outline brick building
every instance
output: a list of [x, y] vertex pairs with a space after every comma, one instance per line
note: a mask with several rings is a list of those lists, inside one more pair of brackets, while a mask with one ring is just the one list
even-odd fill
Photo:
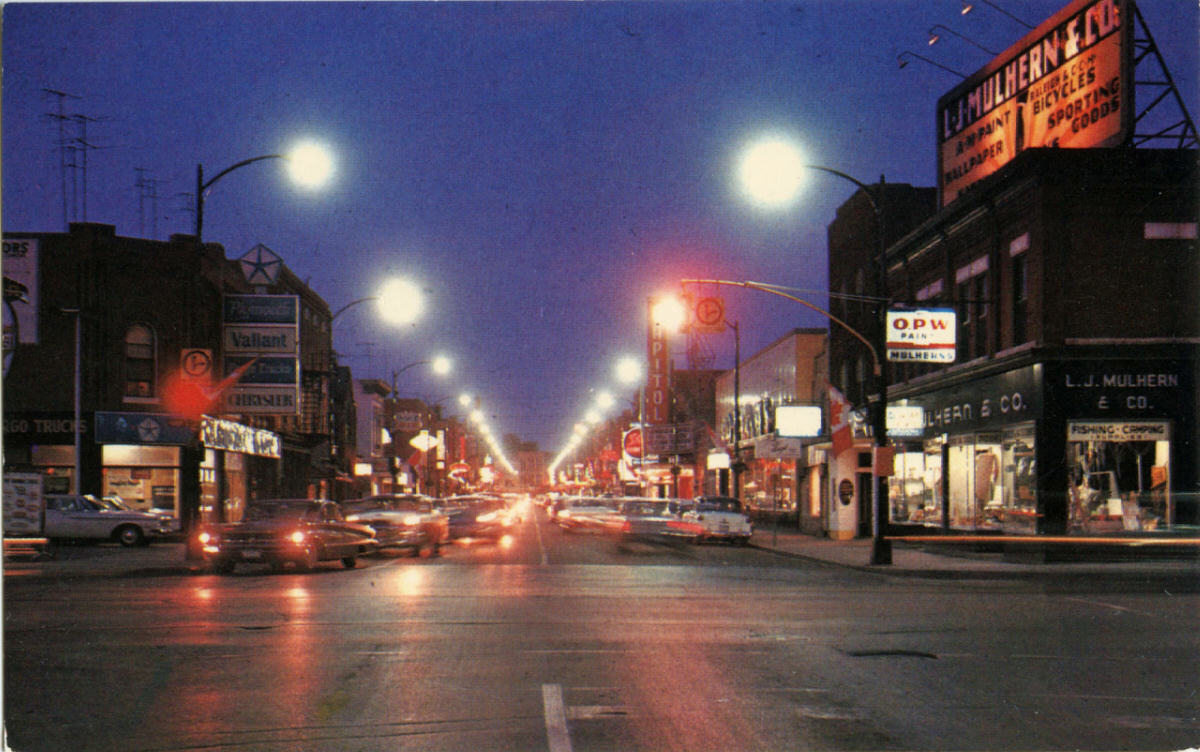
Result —
[[[345, 470], [330, 462], [334, 436], [331, 415], [352, 415], [352, 405], [332, 403], [330, 395], [349, 395], [349, 389], [330, 389], [334, 379], [328, 305], [285, 268], [272, 284], [251, 286], [218, 244], [197, 244], [192, 236], [178, 235], [166, 242], [117, 236], [112, 225], [76, 223], [65, 233], [4, 233], [5, 278], [22, 284], [29, 291], [25, 301], [11, 301], [11, 323], [6, 319], [6, 369], [4, 383], [4, 470], [35, 470], [45, 477], [47, 491], [120, 495], [138, 508], [170, 511], [186, 530], [198, 517], [237, 518], [246, 499], [256, 496], [328, 496]], [[171, 394], [184, 366], [196, 368], [208, 382], [220, 381], [227, 351], [222, 301], [227, 294], [284, 295], [295, 300], [295, 396], [290, 410], [272, 414], [230, 408], [229, 404], [206, 405], [205, 417], [180, 415]], [[346, 463], [354, 453], [343, 435], [338, 451]], [[80, 422], [75, 424], [77, 390]]]
[[[1091, 535], [1172, 531], [1196, 526], [1200, 460], [1197, 389], [1200, 366], [1200, 256], [1197, 245], [1198, 196], [1196, 151], [1117, 148], [1082, 150], [1029, 149], [887, 247], [887, 297], [895, 307], [952, 308], [958, 321], [956, 361], [952, 364], [903, 363], [888, 368], [888, 405], [920, 406], [925, 426], [911, 437], [892, 436], [897, 450], [889, 497], [892, 529]], [[830, 228], [830, 281], [835, 293], [870, 271], [871, 245], [852, 233], [863, 217], [848, 222], [841, 212]], [[865, 403], [868, 382], [861, 345], [837, 328], [830, 334], [832, 379], [858, 404]], [[848, 317], [867, 315], [851, 302], [840, 304]], [[860, 209], [864, 198], [857, 193], [845, 206]]]

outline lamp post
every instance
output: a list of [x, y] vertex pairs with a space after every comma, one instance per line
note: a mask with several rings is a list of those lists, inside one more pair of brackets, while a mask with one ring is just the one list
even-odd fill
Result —
[[[393, 492], [395, 491], [398, 471], [395, 436], [395, 415], [398, 387], [398, 376], [411, 368], [421, 365], [431, 365], [434, 373], [440, 376], [448, 374], [452, 368], [452, 362], [447, 356], [437, 355], [429, 359], [425, 359], [412, 362], [392, 372], [391, 385], [392, 414], [391, 429], [391, 453], [388, 464], [391, 475]], [[424, 465], [426, 486], [428, 486], [430, 478], [428, 459], [428, 454], [435, 447], [429, 446], [425, 449]]]
[[750, 151], [742, 165], [743, 184], [752, 196], [767, 204], [780, 205], [791, 202], [799, 191], [800, 179], [804, 170], [815, 170], [836, 176], [854, 184], [863, 192], [870, 204], [874, 215], [877, 235], [875, 249], [877, 311], [875, 316], [874, 345], [869, 347], [873, 356], [872, 377], [868, 395], [873, 388], [879, 397], [870, 413], [872, 430], [875, 438], [875, 460], [873, 464], [872, 492], [873, 500], [871, 565], [888, 565], [892, 563], [891, 543], [884, 536], [888, 497], [883, 488], [884, 478], [879, 472], [878, 463], [888, 442], [886, 429], [887, 381], [885, 370], [887, 291], [885, 221], [877, 190], [845, 172], [825, 166], [804, 163], [795, 147], [777, 139], [764, 142]]
[[331, 162], [327, 154], [320, 147], [310, 144], [303, 144], [289, 154], [266, 154], [240, 161], [222, 170], [206, 181], [202, 165], [197, 163], [195, 200], [194, 204], [195, 216], [195, 234], [198, 242], [202, 240], [204, 197], [205, 191], [226, 175], [245, 166], [265, 160], [282, 159], [290, 162], [293, 179], [302, 184], [315, 185], [324, 182], [331, 170]]

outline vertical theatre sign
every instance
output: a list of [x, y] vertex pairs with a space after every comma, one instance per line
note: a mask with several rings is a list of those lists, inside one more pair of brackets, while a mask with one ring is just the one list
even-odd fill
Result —
[[666, 328], [655, 323], [652, 314], [648, 325], [647, 380], [643, 420], [650, 425], [661, 425], [669, 422], [670, 415], [669, 406], [669, 363], [668, 342]]
[[298, 335], [299, 317], [299, 298], [294, 295], [225, 295], [223, 301], [223, 372], [226, 377], [242, 367], [246, 369], [236, 384], [224, 394], [224, 413], [249, 415], [266, 414], [298, 414], [300, 376]]
[[997, 171], [1024, 149], [1044, 147], [1073, 148], [1102, 148], [1124, 143], [1133, 123], [1132, 52], [1132, 16], [1127, 12], [1129, 0], [1075, 0], [943, 97], [937, 104], [938, 182], [942, 206], [946, 206], [971, 185]]

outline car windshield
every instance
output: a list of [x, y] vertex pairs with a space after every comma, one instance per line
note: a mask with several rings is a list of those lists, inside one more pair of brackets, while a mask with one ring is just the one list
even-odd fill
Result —
[[622, 505], [621, 511], [628, 516], [662, 516], [668, 514], [668, 502], [627, 502]]
[[344, 513], [348, 515], [395, 508], [393, 500], [382, 498], [365, 498], [354, 500], [348, 500], [341, 502]]
[[298, 501], [294, 502], [282, 501], [256, 501], [250, 503], [246, 511], [245, 520], [263, 520], [278, 519], [287, 520], [316, 519], [319, 513], [316, 505], [311, 502]]
[[433, 508], [432, 502], [426, 499], [412, 498], [403, 498], [395, 500], [393, 508], [400, 511], [423, 512], [430, 512]]

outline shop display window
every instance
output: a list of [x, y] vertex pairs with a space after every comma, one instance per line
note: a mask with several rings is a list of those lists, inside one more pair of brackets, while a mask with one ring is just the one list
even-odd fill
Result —
[[43, 474], [43, 489], [45, 494], [66, 494], [75, 492], [74, 471], [74, 446], [33, 445], [30, 455], [31, 463], [39, 473]]
[[1166, 422], [1148, 421], [1144, 422], [1073, 422], [1068, 424], [1067, 460], [1069, 469], [1068, 508], [1068, 532], [1080, 534], [1098, 534], [1128, 532], [1149, 532], [1175, 529], [1183, 520], [1171, 487], [1170, 458], [1170, 425]]
[[102, 447], [103, 478], [102, 494], [106, 496], [117, 496], [130, 507], [140, 511], [171, 514], [179, 518], [180, 456], [178, 447], [168, 446], [110, 444]]
[[894, 474], [888, 479], [891, 522], [941, 527], [943, 506], [942, 495], [942, 439], [936, 439], [926, 443], [924, 448], [896, 452], [894, 463]]
[[1006, 532], [1033, 534], [1037, 532], [1037, 522], [1040, 515], [1037, 508], [1036, 486], [1035, 431], [1033, 423], [1005, 430], [1003, 434], [1001, 480], [1003, 508], [1003, 526]]
[[1004, 518], [1003, 486], [1001, 474], [1001, 460], [1002, 438], [998, 432], [951, 437], [949, 450], [949, 466], [950, 528], [973, 530], [1001, 529]]

